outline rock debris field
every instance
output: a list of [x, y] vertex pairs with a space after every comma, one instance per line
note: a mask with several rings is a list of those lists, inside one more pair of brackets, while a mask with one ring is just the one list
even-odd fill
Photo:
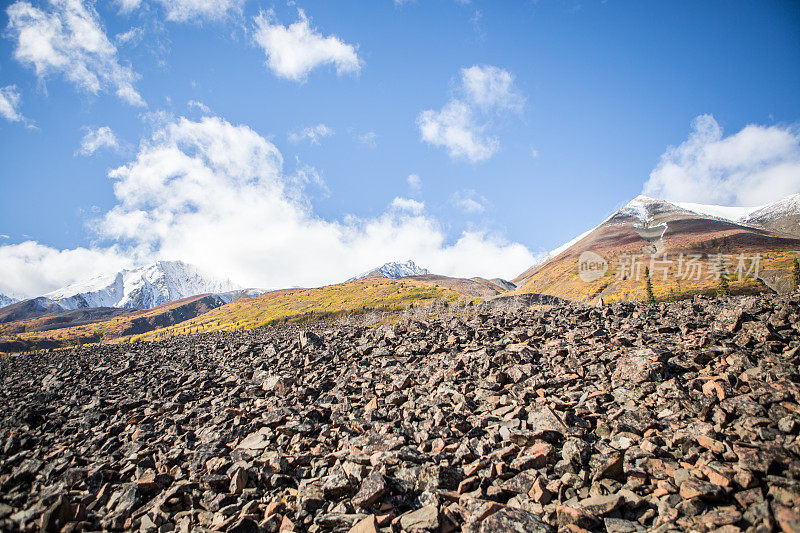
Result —
[[477, 307], [468, 315], [404, 319], [393, 325], [328, 324], [301, 331], [284, 327], [173, 338], [150, 343], [93, 346], [38, 354], [0, 356], [0, 530], [93, 531], [97, 530], [274, 532], [281, 531], [401, 532], [690, 531], [800, 531], [800, 296], [703, 299], [664, 304], [562, 305], [549, 308], [502, 310]]

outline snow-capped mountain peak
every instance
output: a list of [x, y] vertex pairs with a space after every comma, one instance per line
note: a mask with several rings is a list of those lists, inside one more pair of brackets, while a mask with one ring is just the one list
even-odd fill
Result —
[[16, 298], [2, 294], [0, 294], [0, 308], [16, 303], [20, 301]]
[[44, 295], [64, 309], [73, 309], [93, 307], [115, 307], [137, 309], [148, 309], [169, 302], [195, 295], [209, 293], [223, 293], [240, 288], [228, 280], [219, 280], [201, 273], [195, 266], [179, 261], [158, 261], [158, 262], [110, 275], [96, 277], [75, 283]]
[[376, 268], [358, 275], [346, 281], [351, 281], [368, 277], [383, 277], [391, 279], [397, 279], [406, 277], [426, 275], [430, 273], [427, 269], [421, 267], [415, 264], [413, 260], [409, 260], [405, 262], [389, 262]]
[[682, 209], [675, 204], [643, 195], [639, 195], [629, 202], [616, 213], [612, 218], [621, 216], [624, 217], [631, 217], [637, 219], [643, 224], [647, 224], [653, 219], [656, 214]]

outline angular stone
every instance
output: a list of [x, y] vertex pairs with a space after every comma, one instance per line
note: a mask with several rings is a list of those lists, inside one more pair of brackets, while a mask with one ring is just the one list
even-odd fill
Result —
[[504, 490], [520, 494], [527, 494], [530, 492], [539, 476], [539, 474], [535, 471], [527, 471], [519, 474], [506, 481], [501, 485]]
[[556, 440], [565, 436], [568, 432], [567, 427], [557, 415], [549, 407], [541, 407], [528, 413], [527, 423], [531, 429], [533, 438], [540, 438], [546, 440]]
[[39, 522], [39, 527], [41, 531], [49, 532], [58, 532], [69, 522], [73, 520], [73, 515], [71, 506], [68, 498], [65, 494], [61, 494], [53, 504], [48, 507], [42, 515]]
[[521, 509], [506, 507], [501, 510], [493, 514], [474, 526], [471, 530], [480, 533], [522, 532], [531, 533], [552, 533], [553, 529], [533, 513]]
[[352, 499], [352, 503], [357, 506], [364, 508], [368, 508], [378, 501], [387, 491], [387, 485], [384, 477], [377, 469], [373, 469], [371, 473], [363, 480], [357, 493]]
[[439, 514], [437, 507], [433, 505], [429, 505], [405, 514], [400, 517], [400, 524], [403, 530], [410, 532], [421, 531], [432, 531], [437, 529], [440, 523]]
[[593, 515], [582, 509], [565, 505], [560, 505], [556, 507], [557, 522], [559, 526], [569, 526], [574, 525], [585, 529], [589, 529], [593, 528], [599, 524], [599, 520]]
[[722, 487], [694, 478], [690, 477], [680, 485], [680, 496], [686, 499], [692, 499], [697, 498], [709, 501], [718, 501], [724, 498], [725, 492]]
[[231, 476], [229, 488], [229, 492], [233, 494], [241, 494], [247, 485], [248, 481], [248, 477], [247, 470], [241, 467], [238, 467]]
[[263, 433], [255, 432], [246, 437], [237, 445], [237, 449], [254, 450], [261, 450], [267, 448], [269, 445], [269, 441]]
[[365, 518], [349, 529], [348, 533], [378, 533], [378, 523], [376, 519], [375, 515], [370, 515]]
[[579, 502], [579, 507], [591, 514], [595, 516], [600, 516], [611, 513], [619, 508], [623, 502], [622, 496], [615, 494], [611, 494], [607, 495], [602, 495], [594, 496], [584, 499]]

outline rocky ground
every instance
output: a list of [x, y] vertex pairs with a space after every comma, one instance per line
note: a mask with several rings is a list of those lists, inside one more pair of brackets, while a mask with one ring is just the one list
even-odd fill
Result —
[[176, 338], [153, 343], [90, 347], [44, 354], [0, 357], [0, 529], [62, 531], [116, 529], [151, 531], [468, 531], [606, 531], [620, 533], [647, 531], [800, 531], [800, 351], [800, 300], [797, 296], [695, 301], [656, 305], [565, 306], [532, 310], [483, 309], [468, 316], [406, 320], [394, 326], [324, 326], [311, 333], [277, 329]]

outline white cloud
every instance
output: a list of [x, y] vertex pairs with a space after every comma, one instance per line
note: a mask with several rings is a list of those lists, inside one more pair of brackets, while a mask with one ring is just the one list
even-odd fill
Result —
[[800, 135], [794, 127], [749, 125], [737, 133], [724, 137], [722, 129], [712, 115], [701, 115], [694, 119], [689, 138], [678, 146], [670, 146], [663, 155], [644, 186], [644, 194], [675, 201], [738, 206], [749, 206], [769, 203], [800, 191]]
[[304, 11], [300, 8], [298, 21], [288, 26], [284, 26], [277, 22], [273, 10], [263, 12], [254, 18], [255, 26], [254, 40], [264, 51], [267, 57], [267, 66], [277, 76], [294, 81], [301, 82], [306, 80], [309, 73], [315, 68], [328, 64], [336, 66], [337, 74], [360, 72], [362, 62], [355, 51], [357, 47], [346, 43], [334, 35], [324, 36], [312, 27]]
[[299, 131], [290, 133], [288, 138], [291, 142], [296, 143], [304, 140], [308, 140], [312, 144], [318, 145], [320, 139], [330, 136], [334, 134], [334, 130], [324, 124], [320, 123], [315, 126], [307, 127]]
[[88, 128], [81, 142], [81, 146], [78, 153], [85, 156], [89, 156], [93, 154], [100, 148], [107, 148], [115, 150], [119, 149], [119, 143], [113, 131], [108, 126], [104, 126], [94, 129]]
[[[196, 22], [221, 20], [229, 16], [241, 13], [245, 0], [151, 0], [162, 6], [166, 14], [166, 19], [175, 22]], [[140, 0], [116, 0], [121, 13], [129, 13], [141, 7], [144, 2]]]
[[142, 0], [116, 0], [116, 2], [119, 6], [120, 11], [123, 13], [129, 13], [140, 7]]
[[480, 162], [488, 159], [499, 149], [499, 142], [497, 137], [485, 135], [486, 126], [475, 122], [473, 108], [461, 100], [450, 100], [441, 111], [425, 110], [418, 116], [417, 123], [420, 130], [422, 140], [433, 145], [446, 148], [450, 156], [454, 158], [465, 158], [472, 162]]
[[316, 214], [304, 186], [319, 179], [316, 171], [305, 166], [292, 176], [283, 172], [283, 157], [274, 145], [247, 126], [236, 126], [214, 116], [195, 121], [181, 118], [159, 126], [151, 138], [141, 143], [137, 156], [127, 164], [110, 171], [117, 205], [94, 222], [99, 236], [116, 244], [108, 248], [59, 250], [33, 242], [0, 247], [0, 293], [35, 296], [77, 280], [158, 259], [181, 259], [247, 286], [271, 288], [320, 285], [342, 281], [377, 264], [408, 257], [437, 273], [458, 276], [514, 277], [537, 260], [525, 246], [482, 231], [466, 231], [452, 241], [437, 220], [423, 213], [424, 204], [407, 198], [396, 198], [384, 213], [365, 218], [348, 216], [341, 220], [326, 219]]
[[395, 197], [390, 205], [390, 209], [395, 209], [401, 211], [406, 211], [416, 215], [421, 214], [424, 210], [424, 202], [402, 197]]
[[104, 90], [113, 90], [118, 97], [131, 105], [144, 106], [144, 101], [133, 85], [138, 77], [130, 67], [121, 65], [117, 56], [117, 50], [107, 37], [102, 27], [97, 13], [91, 4], [78, 0], [50, 0], [50, 11], [43, 11], [24, 1], [18, 1], [7, 8], [9, 34], [16, 42], [14, 58], [22, 64], [33, 68], [41, 80], [52, 74], [59, 74], [82, 90], [94, 94]]
[[210, 114], [211, 112], [209, 107], [203, 103], [195, 100], [191, 100], [187, 102], [188, 108], [196, 108], [201, 112], [205, 114]]
[[450, 156], [455, 159], [462, 158], [474, 163], [487, 160], [496, 153], [500, 145], [497, 136], [487, 133], [492, 118], [502, 111], [520, 112], [524, 105], [524, 99], [514, 85], [514, 76], [507, 71], [491, 65], [477, 66], [462, 69], [456, 97], [450, 99], [440, 111], [430, 110], [423, 110], [417, 119], [422, 141], [436, 146], [445, 148]]
[[476, 65], [471, 67], [462, 69], [462, 81], [463, 89], [466, 95], [466, 99], [482, 109], [521, 110], [525, 102], [524, 97], [519, 93], [514, 84], [514, 77], [510, 72], [492, 65], [486, 65], [480, 66]]
[[140, 27], [134, 27], [127, 31], [116, 35], [115, 40], [118, 44], [123, 45], [129, 45], [136, 46], [142, 39], [144, 35], [144, 30]]
[[515, 276], [533, 263], [534, 257], [523, 245], [509, 242], [501, 237], [479, 232], [464, 233], [452, 243], [436, 219], [415, 212], [417, 205], [403, 200], [376, 218], [347, 217], [344, 221], [327, 220], [315, 214], [301, 182], [283, 172], [283, 159], [276, 147], [247, 126], [236, 126], [218, 118], [207, 117], [197, 122], [182, 118], [161, 128], [140, 150], [134, 161], [111, 172], [118, 204], [104, 216], [99, 226], [104, 236], [128, 244], [142, 256], [180, 258], [246, 285], [267, 287], [310, 286], [340, 281], [372, 265], [407, 256], [436, 272], [449, 275]]
[[0, 88], [0, 116], [11, 122], [21, 122], [26, 123], [27, 121], [19, 110], [21, 99], [20, 95], [15, 86], [13, 85]]
[[194, 22], [204, 20], [219, 20], [227, 17], [232, 14], [241, 13], [245, 0], [158, 0], [165, 10], [167, 14], [167, 20], [178, 22]]
[[415, 174], [410, 174], [407, 178], [408, 185], [413, 191], [418, 192], [421, 190], [422, 182], [421, 178]]
[[[393, 0], [396, 7], [397, 6], [402, 6], [411, 3], [416, 3], [417, 0]], [[470, 4], [471, 0], [455, 0], [456, 3], [465, 5]]]
[[0, 271], [4, 273], [0, 278], [0, 293], [20, 297], [35, 297], [77, 281], [97, 275], [109, 274], [131, 266], [131, 259], [120, 253], [116, 247], [101, 249], [80, 248], [65, 250], [60, 250], [31, 241], [16, 244], [0, 246]]
[[539, 157], [539, 152], [535, 147], [531, 146], [530, 149], [530, 153], [531, 157], [535, 159]]
[[469, 189], [470, 190], [458, 191], [451, 196], [451, 203], [466, 213], [471, 214], [476, 214], [484, 212], [488, 202], [486, 198], [478, 194], [475, 190]]
[[363, 134], [357, 135], [357, 139], [360, 143], [370, 147], [371, 148], [375, 148], [377, 145], [376, 138], [377, 136], [375, 132], [371, 131]]

